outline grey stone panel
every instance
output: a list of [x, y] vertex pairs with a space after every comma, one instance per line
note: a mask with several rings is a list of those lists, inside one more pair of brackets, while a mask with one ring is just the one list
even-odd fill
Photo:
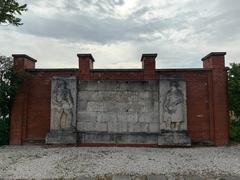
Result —
[[[108, 126], [108, 132], [115, 133], [126, 133], [128, 129], [128, 125], [127, 122], [132, 123], [137, 123], [138, 121], [142, 122], [138, 125], [134, 126], [130, 124], [129, 127], [135, 132], [149, 132], [148, 124], [143, 125], [144, 121], [151, 122], [159, 122], [158, 107], [158, 81], [111, 81], [106, 80], [102, 81], [92, 81], [88, 83], [87, 81], [79, 81], [79, 85], [84, 87], [79, 87], [78, 96], [78, 120], [79, 124], [78, 126], [82, 131], [86, 131], [90, 128], [84, 127], [83, 121], [98, 122], [107, 122]], [[152, 128], [154, 133], [157, 129]], [[144, 117], [140, 117], [143, 112]], [[93, 82], [98, 85], [92, 85]], [[97, 117], [94, 116], [97, 112]]]

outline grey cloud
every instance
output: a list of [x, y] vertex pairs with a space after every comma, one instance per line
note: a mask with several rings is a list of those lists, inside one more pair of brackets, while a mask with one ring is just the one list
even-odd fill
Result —
[[137, 40], [138, 36], [142, 33], [146, 33], [150, 34], [157, 31], [161, 31], [169, 28], [173, 26], [176, 28], [181, 28], [182, 26], [181, 22], [173, 22], [173, 20], [164, 20], [154, 19], [147, 22], [141, 22], [130, 19], [126, 19], [106, 18], [104, 19], [95, 17], [93, 16], [77, 15], [72, 17], [66, 16], [62, 16], [61, 19], [54, 19], [35, 17], [33, 16], [26, 18], [24, 22], [25, 24], [20, 30], [25, 33], [28, 33], [40, 36], [51, 37], [63, 39], [67, 39], [73, 41], [79, 41], [83, 40], [88, 41], [102, 43], [110, 43], [116, 41], [122, 41]]
[[[156, 7], [149, 4], [138, 6], [129, 17], [121, 19], [121, 18], [113, 16], [115, 6], [124, 4], [124, 0], [63, 0], [64, 4], [64, 10], [67, 12], [72, 10], [76, 13], [70, 17], [62, 12], [52, 19], [40, 17], [28, 16], [24, 19], [25, 25], [22, 29], [22, 32], [40, 36], [51, 37], [76, 41], [82, 40], [87, 41], [101, 43], [111, 43], [116, 41], [147, 40], [154, 39], [155, 37], [151, 35], [155, 32], [159, 32], [166, 36], [162, 31], [172, 29], [178, 31], [191, 28], [193, 32], [190, 36], [198, 38], [208, 38], [209, 41], [220, 41], [219, 37], [224, 40], [229, 40], [239, 37], [240, 26], [238, 25], [240, 22], [240, 1], [232, 0], [227, 1], [223, 0], [216, 0], [211, 2], [199, 0], [195, 1], [190, 1], [187, 5], [191, 8], [186, 8], [186, 10], [176, 9], [177, 12], [175, 17], [165, 19], [157, 18], [146, 21], [141, 19], [141, 17], [152, 10], [157, 10]], [[217, 12], [208, 16], [202, 16], [201, 13], [206, 11]], [[88, 8], [92, 6], [95, 12], [89, 12], [83, 11], [84, 8]], [[53, 1], [46, 1], [49, 5], [53, 6]], [[149, 37], [138, 37], [142, 34], [147, 34]], [[29, 1], [30, 4], [35, 4], [37, 1]]]
[[[122, 0], [70, 0], [72, 1], [67, 0], [63, 0], [65, 10], [71, 10], [77, 12], [81, 11], [83, 9], [91, 6], [92, 7], [98, 12], [101, 13], [113, 13], [114, 11], [115, 6], [119, 6], [124, 4], [124, 1]], [[90, 11], [89, 13], [91, 13]]]

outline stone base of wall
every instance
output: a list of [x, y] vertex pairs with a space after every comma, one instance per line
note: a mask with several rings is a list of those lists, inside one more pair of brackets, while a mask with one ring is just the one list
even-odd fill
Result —
[[116, 133], [110, 134], [112, 133], [92, 132], [85, 132], [79, 133], [78, 138], [78, 142], [84, 144], [117, 144], [115, 145], [122, 144], [140, 144], [138, 145], [145, 144], [149, 144], [153, 145], [153, 144], [161, 146], [191, 146], [191, 140], [189, 136], [188, 136], [186, 132], [180, 131], [182, 132], [174, 132], [154, 133]]
[[158, 137], [158, 145], [176, 146], [191, 146], [191, 140], [189, 136], [188, 136], [186, 131], [175, 131], [177, 132], [165, 131], [167, 132], [162, 132]]
[[77, 144], [77, 133], [72, 131], [62, 130], [51, 130], [48, 134], [46, 138], [46, 144]]
[[173, 132], [149, 133], [116, 133], [94, 132], [78, 132], [80, 133], [69, 131], [52, 131], [47, 135], [46, 140], [46, 144], [73, 144], [77, 145], [86, 144], [112, 144], [119, 145], [123, 144], [125, 145], [129, 144], [129, 145], [133, 144], [143, 145], [150, 144], [148, 145], [169, 146], [191, 146], [191, 140], [187, 133], [182, 131], [177, 132]]

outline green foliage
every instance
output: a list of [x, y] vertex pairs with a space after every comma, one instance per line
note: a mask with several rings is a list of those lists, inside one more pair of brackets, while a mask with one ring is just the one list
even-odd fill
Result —
[[20, 85], [25, 77], [25, 73], [18, 73], [13, 70], [13, 62], [12, 58], [3, 56], [0, 56], [0, 145], [5, 144], [8, 142], [8, 138], [9, 120], [10, 115], [11, 107], [13, 101], [17, 90]]
[[9, 125], [9, 121], [8, 117], [7, 119], [2, 119], [1, 117], [0, 122], [0, 146], [3, 145], [8, 144], [8, 137]]
[[232, 111], [238, 120], [240, 116], [240, 64], [236, 63], [232, 63], [228, 75], [228, 91], [229, 99], [230, 111]]
[[240, 142], [240, 121], [234, 120], [233, 119], [230, 123], [230, 139], [233, 141]]
[[19, 4], [16, 0], [0, 0], [0, 24], [11, 24], [17, 26], [24, 24], [22, 23], [21, 22], [21, 18], [17, 17], [17, 15], [21, 15], [23, 13], [21, 12], [27, 11], [27, 6], [26, 4], [20, 5]]

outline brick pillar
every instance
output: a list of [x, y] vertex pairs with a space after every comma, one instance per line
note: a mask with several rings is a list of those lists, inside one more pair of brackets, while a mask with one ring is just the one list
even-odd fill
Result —
[[77, 55], [79, 59], [79, 65], [80, 77], [81, 79], [90, 80], [91, 78], [91, 71], [89, 70], [93, 69], [93, 65], [94, 59], [92, 55], [90, 54], [77, 54]]
[[[11, 108], [10, 133], [10, 142], [8, 142], [12, 145], [21, 145], [22, 143], [23, 136], [25, 135], [26, 121], [27, 98], [28, 86], [26, 78], [23, 83], [19, 88], [16, 95], [14, 102]], [[24, 54], [13, 54], [14, 60], [14, 69], [19, 72], [23, 72], [27, 69], [34, 69], [35, 67], [36, 60]]]
[[213, 52], [202, 58], [203, 63], [203, 67], [212, 69], [212, 94], [209, 95], [212, 96], [212, 106], [213, 114], [214, 136], [214, 140], [216, 145], [218, 146], [227, 145], [229, 141], [229, 120], [228, 107], [227, 86], [227, 71], [225, 67], [225, 60], [224, 56], [226, 55], [226, 52]]
[[157, 54], [142, 54], [142, 59], [141, 57], [142, 64], [142, 68], [144, 72], [144, 79], [148, 80], [155, 79], [155, 59], [157, 56]]
[[35, 63], [38, 61], [29, 56], [24, 54], [14, 54], [12, 55], [14, 58], [14, 66], [15, 70], [20, 71], [24, 71], [26, 69], [35, 69]]

